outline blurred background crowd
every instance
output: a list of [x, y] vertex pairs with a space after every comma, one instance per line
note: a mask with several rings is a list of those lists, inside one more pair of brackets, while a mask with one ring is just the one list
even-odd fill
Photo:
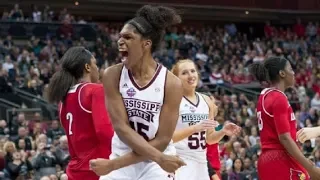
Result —
[[[181, 59], [191, 59], [195, 61], [201, 74], [200, 91], [211, 92], [217, 100], [219, 107], [219, 112], [216, 120], [222, 124], [227, 121], [234, 122], [243, 128], [241, 135], [236, 137], [225, 138], [219, 144], [219, 150], [221, 162], [221, 170], [225, 177], [233, 178], [235, 174], [241, 174], [241, 179], [254, 179], [253, 175], [256, 171], [256, 164], [260, 151], [260, 142], [255, 113], [255, 101], [262, 87], [248, 74], [248, 66], [254, 62], [262, 62], [266, 58], [272, 56], [282, 56], [290, 60], [295, 71], [296, 79], [296, 87], [291, 89], [286, 93], [295, 112], [298, 128], [320, 126], [320, 31], [319, 22], [307, 21], [297, 18], [294, 23], [282, 25], [274, 25], [271, 21], [261, 22], [259, 27], [252, 25], [245, 28], [237, 23], [230, 22], [216, 23], [201, 26], [188, 24], [168, 29], [159, 51], [154, 54], [155, 59], [170, 69], [174, 63]], [[49, 6], [44, 6], [43, 10], [34, 5], [26, 14], [16, 3], [12, 9], [6, 9], [3, 13], [1, 22], [20, 23], [43, 23], [55, 22], [58, 26], [54, 32], [47, 33], [41, 37], [31, 33], [24, 39], [19, 38], [19, 28], [10, 29], [6, 32], [1, 32], [0, 43], [0, 104], [3, 103], [6, 111], [0, 112], [0, 178], [5, 179], [37, 179], [48, 180], [67, 179], [64, 171], [69, 158], [67, 139], [61, 127], [56, 113], [52, 113], [57, 107], [46, 103], [46, 91], [51, 76], [60, 69], [60, 59], [66, 50], [72, 46], [85, 46], [95, 55], [101, 72], [107, 67], [120, 62], [116, 44], [122, 23], [115, 22], [105, 23], [93, 23], [91, 17], [83, 18], [79, 16], [75, 17], [65, 8], [60, 11], [51, 10]], [[302, 145], [302, 152], [320, 168], [320, 138], [308, 141]], [[88, 38], [76, 29], [78, 25], [88, 25], [93, 26], [95, 37]]]

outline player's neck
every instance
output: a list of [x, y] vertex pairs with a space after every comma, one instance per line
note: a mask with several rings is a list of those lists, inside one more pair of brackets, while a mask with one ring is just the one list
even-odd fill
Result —
[[284, 92], [286, 88], [284, 84], [285, 83], [280, 82], [278, 83], [272, 84], [271, 87], [272, 88], [278, 89], [279, 90], [283, 92]]
[[197, 95], [195, 95], [196, 91], [194, 89], [190, 90], [188, 90], [184, 89], [183, 94], [185, 97], [189, 98], [193, 98]]
[[83, 78], [79, 79], [78, 83], [85, 82], [91, 83], [91, 80], [89, 76], [84, 76]]
[[157, 64], [158, 63], [154, 61], [152, 57], [150, 58], [145, 59], [147, 60], [142, 59], [141, 62], [142, 63], [139, 63], [135, 66], [130, 69], [131, 72], [134, 78], [138, 79], [140, 78], [144, 78], [145, 76], [150, 77], [152, 77], [154, 74], [156, 70]]

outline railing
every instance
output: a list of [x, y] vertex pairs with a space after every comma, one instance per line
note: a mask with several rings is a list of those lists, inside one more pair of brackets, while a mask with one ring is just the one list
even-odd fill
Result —
[[57, 117], [58, 107], [49, 103], [42, 98], [36, 96], [20, 89], [18, 88], [14, 88], [14, 92], [22, 99], [23, 103], [25, 103], [27, 107], [32, 108], [38, 108], [42, 110], [43, 116], [45, 118], [49, 120], [52, 120], [56, 118]]
[[204, 85], [208, 86], [211, 93], [216, 92], [221, 92], [225, 93], [229, 95], [233, 94], [237, 94], [238, 95], [242, 93], [251, 100], [256, 100], [259, 94], [259, 92], [250, 90], [248, 89], [241, 88], [232, 86], [233, 85], [225, 83], [223, 84], [214, 84], [216, 85], [209, 83], [204, 83]]
[[[211, 87], [210, 90], [211, 93], [216, 92], [221, 92], [221, 91], [229, 95], [233, 94], [240, 95], [238, 94], [243, 94], [250, 100], [255, 101], [257, 100], [260, 93], [259, 91], [249, 90], [251, 89], [239, 87], [228, 84], [218, 84], [214, 85], [210, 83], [205, 83], [204, 85]], [[292, 101], [291, 99], [290, 104], [300, 104], [300, 102], [298, 101]]]
[[1, 98], [0, 99], [0, 119], [3, 119], [7, 117], [6, 115], [7, 115], [6, 113], [8, 109], [16, 108], [20, 108], [20, 105], [17, 104], [6, 100]]
[[[24, 21], [0, 21], [0, 35], [2, 36], [6, 36], [9, 34], [14, 37], [17, 38], [22, 38], [26, 39], [31, 37], [32, 36], [43, 38], [54, 35], [55, 37], [58, 32], [62, 24], [58, 23], [42, 22], [40, 23]], [[73, 28], [73, 34], [75, 38], [83, 37], [87, 40], [91, 41], [96, 39], [97, 35], [96, 26], [96, 24], [72, 24]]]

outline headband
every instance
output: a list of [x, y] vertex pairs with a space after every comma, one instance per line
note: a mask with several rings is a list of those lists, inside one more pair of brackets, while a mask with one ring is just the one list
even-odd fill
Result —
[[140, 32], [138, 33], [145, 34], [149, 32], [153, 29], [152, 25], [143, 17], [136, 17], [132, 19], [127, 23], [132, 25]]

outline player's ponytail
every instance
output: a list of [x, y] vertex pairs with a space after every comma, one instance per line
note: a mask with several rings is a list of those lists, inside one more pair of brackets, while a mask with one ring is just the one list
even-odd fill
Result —
[[259, 63], [254, 63], [250, 65], [249, 70], [250, 73], [260, 82], [264, 82], [269, 81], [269, 75], [268, 70], [264, 65], [263, 63], [257, 62]]
[[54, 74], [50, 81], [48, 89], [48, 101], [51, 103], [59, 103], [60, 101], [64, 102], [66, 95], [68, 92], [69, 88], [78, 83], [78, 82], [84, 75], [84, 69], [86, 64], [90, 64], [93, 57], [90, 51], [89, 51], [83, 47], [73, 47], [69, 49], [66, 52], [63, 56], [61, 60], [62, 70], [59, 71]]
[[70, 73], [67, 70], [63, 69], [54, 74], [50, 81], [50, 83], [48, 89], [48, 100], [50, 103], [54, 103], [63, 102], [68, 91], [71, 86], [77, 83], [77, 79]]

